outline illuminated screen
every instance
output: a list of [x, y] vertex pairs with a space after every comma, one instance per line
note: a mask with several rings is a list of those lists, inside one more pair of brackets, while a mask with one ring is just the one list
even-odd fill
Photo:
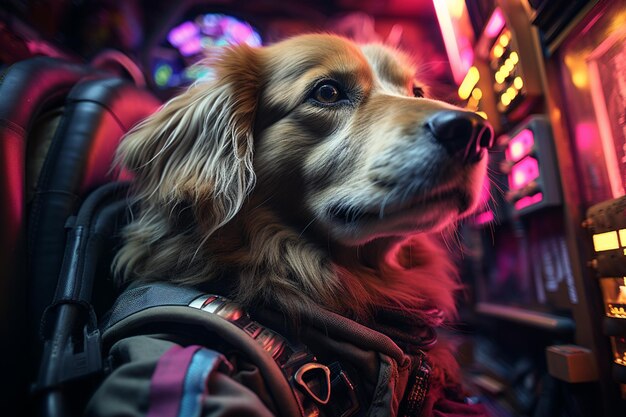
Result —
[[262, 44], [261, 36], [250, 24], [234, 17], [222, 14], [203, 14], [192, 20], [186, 21], [172, 28], [167, 35], [167, 41], [159, 51], [154, 61], [153, 72], [153, 78], [156, 85], [161, 88], [168, 88], [188, 84], [198, 79], [210, 75], [207, 69], [194, 66], [203, 56], [204, 52], [210, 48], [241, 44], [245, 43], [251, 46], [258, 46]]

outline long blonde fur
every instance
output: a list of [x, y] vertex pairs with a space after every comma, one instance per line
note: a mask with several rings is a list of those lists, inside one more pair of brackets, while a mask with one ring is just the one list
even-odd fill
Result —
[[[392, 146], [372, 141], [370, 153], [341, 148], [338, 140], [324, 142], [316, 133], [304, 133], [297, 123], [299, 96], [312, 76], [324, 72], [317, 67], [319, 60], [329, 69], [359, 75], [350, 80], [372, 95], [351, 123], [334, 114], [328, 117], [315, 107], [302, 114], [325, 118], [315, 125], [327, 130], [326, 136], [340, 135], [342, 129], [353, 129], [355, 136], [372, 136], [372, 132], [394, 132], [384, 121], [402, 126], [446, 105], [429, 100], [417, 107], [414, 99], [406, 98], [395, 80], [404, 80], [414, 69], [406, 66], [406, 58], [379, 46], [362, 49], [341, 38], [324, 35], [312, 35], [260, 50], [242, 46], [227, 49], [211, 63], [215, 79], [196, 83], [134, 129], [122, 143], [118, 151], [118, 163], [134, 173], [134, 197], [139, 208], [136, 216], [125, 230], [125, 243], [115, 259], [114, 270], [122, 282], [134, 280], [164, 280], [197, 287], [216, 282], [230, 291], [228, 295], [244, 305], [270, 304], [295, 317], [314, 304], [365, 322], [378, 307], [405, 310], [428, 322], [432, 308], [443, 310], [448, 318], [455, 315], [454, 293], [459, 287], [452, 264], [430, 233], [412, 233], [370, 239], [353, 244], [337, 239], [320, 225], [325, 195], [347, 194], [345, 201], [360, 201], [368, 195], [351, 198], [350, 181], [335, 181], [325, 194], [308, 192], [306, 186], [292, 186], [299, 173], [320, 171], [323, 178], [331, 168], [322, 166], [328, 155], [353, 153], [364, 160], [353, 165], [356, 173], [373, 164], [366, 162]], [[300, 198], [287, 210], [281, 211], [278, 195], [289, 196], [283, 189], [291, 187]], [[389, 113], [387, 97], [409, 112], [409, 117]], [[476, 180], [468, 170], [458, 182]], [[372, 92], [387, 88], [385, 95], [375, 99]], [[446, 360], [445, 373], [453, 373], [452, 361]], [[302, 202], [313, 201], [308, 209], [301, 208]], [[290, 121], [273, 125], [276, 118]], [[398, 67], [388, 64], [398, 57]], [[349, 146], [366, 146], [357, 141]], [[284, 163], [284, 170], [273, 167]]]

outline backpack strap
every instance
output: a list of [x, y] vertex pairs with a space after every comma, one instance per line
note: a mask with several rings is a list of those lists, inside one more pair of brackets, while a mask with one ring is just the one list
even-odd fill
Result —
[[237, 348], [259, 368], [280, 412], [285, 416], [314, 415], [337, 417], [353, 416], [360, 410], [364, 411], [357, 397], [355, 387], [338, 362], [327, 366], [319, 362], [305, 345], [291, 341], [274, 331], [251, 319], [248, 313], [237, 304], [219, 295], [205, 294], [194, 289], [159, 283], [128, 289], [117, 300], [104, 327], [103, 340], [105, 352], [118, 340], [133, 335], [155, 332], [198, 337], [199, 330], [208, 334], [216, 334], [226, 343]]

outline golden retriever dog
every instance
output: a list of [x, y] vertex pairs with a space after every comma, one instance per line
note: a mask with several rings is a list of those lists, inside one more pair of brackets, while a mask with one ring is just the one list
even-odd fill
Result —
[[[415, 79], [418, 69], [405, 54], [378, 44], [360, 46], [335, 35], [314, 34], [298, 36], [261, 49], [234, 45], [207, 61], [215, 73], [211, 80], [197, 82], [133, 130], [119, 146], [118, 162], [134, 174], [135, 194], [140, 209], [125, 231], [125, 243], [116, 258], [114, 269], [123, 282], [164, 280], [199, 287], [219, 283], [230, 298], [245, 306], [270, 305], [295, 320], [314, 305], [369, 325], [381, 309], [400, 311], [404, 315], [436, 326], [455, 315], [455, 293], [459, 288], [452, 263], [439, 245], [441, 233], [475, 210], [486, 171], [487, 149], [493, 142], [493, 131], [486, 121], [474, 114], [426, 96], [427, 87]], [[437, 375], [454, 373], [454, 366], [444, 349], [434, 350], [430, 357]]]

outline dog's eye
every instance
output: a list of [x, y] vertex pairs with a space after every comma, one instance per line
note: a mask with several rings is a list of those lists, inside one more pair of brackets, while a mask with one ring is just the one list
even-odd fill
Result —
[[413, 93], [414, 97], [421, 98], [425, 97], [424, 96], [424, 89], [421, 87], [414, 85], [412, 88]]
[[340, 97], [340, 93], [337, 87], [331, 84], [323, 84], [315, 89], [313, 96], [314, 99], [322, 103], [333, 103], [339, 100]]

